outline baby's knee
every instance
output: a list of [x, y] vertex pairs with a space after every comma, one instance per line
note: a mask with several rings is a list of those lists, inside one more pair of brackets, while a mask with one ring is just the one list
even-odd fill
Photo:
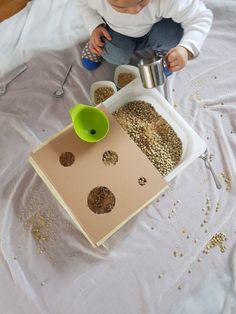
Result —
[[104, 47], [104, 52], [102, 56], [106, 61], [110, 63], [115, 65], [128, 64], [133, 53], [133, 51], [127, 50], [124, 48], [115, 46], [108, 42]]

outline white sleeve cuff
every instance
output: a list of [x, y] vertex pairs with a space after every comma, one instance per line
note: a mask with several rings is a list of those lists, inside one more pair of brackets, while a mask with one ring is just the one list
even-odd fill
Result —
[[98, 26], [102, 24], [104, 24], [104, 23], [103, 19], [99, 16], [95, 17], [93, 17], [89, 22], [87, 19], [86, 24], [87, 25], [90, 35], [91, 35], [94, 29]]

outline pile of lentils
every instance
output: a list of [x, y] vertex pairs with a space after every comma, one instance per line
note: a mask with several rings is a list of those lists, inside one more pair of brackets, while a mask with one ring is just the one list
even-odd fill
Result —
[[167, 175], [179, 162], [181, 158], [183, 149], [181, 140], [180, 139], [172, 128], [162, 116], [157, 113], [151, 104], [144, 101], [132, 101], [122, 106], [116, 111], [113, 114], [116, 119], [121, 126], [129, 135], [132, 139], [148, 158], [157, 169], [163, 176]]
[[116, 200], [114, 195], [108, 188], [103, 186], [100, 186], [95, 188], [88, 194], [87, 201], [88, 206], [94, 213], [99, 214], [104, 214], [110, 212], [113, 208], [115, 206]]
[[136, 78], [135, 77], [132, 73], [126, 73], [124, 72], [123, 74], [123, 72], [118, 75], [117, 85], [121, 88], [125, 86]]
[[94, 93], [94, 98], [96, 106], [98, 104], [99, 104], [104, 101], [110, 97], [114, 94], [114, 92], [113, 88], [105, 86], [104, 87], [100, 87], [96, 89]]

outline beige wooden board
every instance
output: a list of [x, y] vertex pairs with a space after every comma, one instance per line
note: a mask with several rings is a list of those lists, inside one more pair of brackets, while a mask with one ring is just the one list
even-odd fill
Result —
[[[104, 140], [96, 143], [87, 143], [81, 140], [74, 131], [73, 126], [67, 128], [42, 145], [38, 149], [31, 153], [30, 159], [32, 164], [53, 193], [66, 208], [74, 220], [78, 222], [83, 232], [93, 245], [99, 245], [123, 225], [127, 221], [165, 189], [168, 185], [156, 169], [127, 134], [120, 126], [113, 116], [101, 104], [100, 108], [105, 112], [109, 119], [110, 125], [110, 129], [108, 134]], [[103, 214], [96, 214], [90, 210], [87, 204], [87, 197], [91, 190], [99, 186], [104, 186], [110, 189], [115, 196], [116, 200], [115, 206], [110, 213]], [[112, 166], [105, 165], [102, 160], [103, 153], [108, 150], [114, 151], [118, 154], [119, 160], [117, 164]], [[63, 167], [59, 161], [59, 157], [64, 152], [72, 152], [75, 156], [75, 162], [70, 167]], [[147, 181], [146, 185], [142, 186], [138, 184], [139, 177], [145, 177]]]

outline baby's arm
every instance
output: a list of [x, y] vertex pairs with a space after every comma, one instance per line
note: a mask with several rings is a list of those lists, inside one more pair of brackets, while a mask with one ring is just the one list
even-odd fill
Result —
[[106, 29], [102, 17], [98, 14], [96, 10], [88, 6], [85, 0], [78, 0], [78, 5], [80, 14], [84, 21], [85, 25], [89, 31], [89, 32], [91, 36], [89, 42], [89, 47], [90, 51], [97, 54], [97, 55], [101, 55], [103, 51], [102, 48], [104, 45], [103, 38], [106, 38], [107, 40], [111, 40], [111, 36], [110, 35]]
[[104, 22], [102, 18], [97, 12], [97, 11], [87, 5], [86, 0], [77, 0], [78, 3], [79, 13], [84, 22], [84, 23], [90, 34], [91, 35], [94, 29], [98, 26], [104, 23]]
[[212, 23], [212, 12], [206, 8], [205, 4], [199, 0], [160, 0], [160, 11], [161, 15], [165, 18], [172, 18], [175, 22], [180, 23], [184, 31], [183, 36], [177, 47], [171, 49], [168, 53], [167, 62], [171, 71], [177, 71], [183, 68], [186, 64], [188, 60], [198, 55], [209, 31]]
[[105, 25], [100, 25], [94, 29], [91, 35], [89, 42], [89, 47], [90, 51], [97, 54], [98, 55], [102, 55], [103, 51], [104, 41], [103, 39], [111, 40], [112, 39], [109, 33], [104, 26]]

